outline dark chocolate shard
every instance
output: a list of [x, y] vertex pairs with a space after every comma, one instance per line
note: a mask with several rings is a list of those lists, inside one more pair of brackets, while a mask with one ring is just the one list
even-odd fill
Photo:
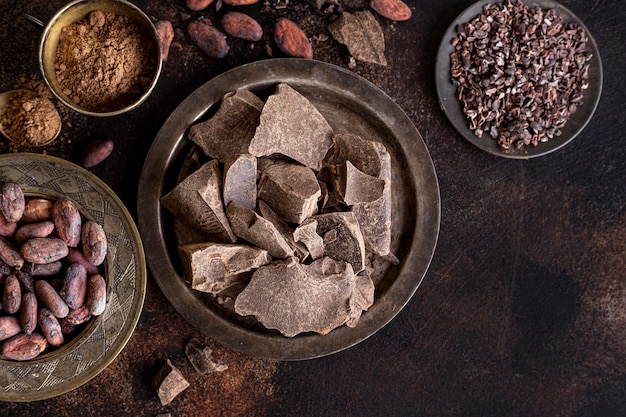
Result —
[[258, 187], [258, 199], [265, 202], [287, 222], [300, 223], [318, 211], [317, 203], [321, 195], [319, 184], [313, 171], [309, 168], [301, 165], [278, 161], [267, 166], [261, 175]]
[[324, 255], [337, 260], [342, 260], [351, 264], [354, 271], [358, 273], [365, 268], [365, 246], [359, 223], [353, 212], [333, 212], [314, 216], [310, 219], [304, 222], [302, 226], [306, 226], [310, 222], [317, 222], [316, 233], [323, 238], [324, 250]]
[[225, 162], [234, 155], [248, 153], [248, 147], [258, 125], [264, 102], [253, 93], [247, 90], [239, 90], [225, 94], [217, 111], [209, 120], [195, 124], [189, 129], [189, 139], [200, 147], [207, 156]]
[[329, 31], [336, 40], [345, 45], [352, 56], [358, 60], [383, 65], [387, 65], [385, 54], [385, 42], [383, 32], [374, 15], [368, 10], [352, 12], [344, 12], [332, 23], [328, 27]]
[[249, 153], [259, 157], [278, 153], [289, 157], [315, 170], [319, 170], [326, 155], [332, 144], [333, 130], [321, 113], [310, 103], [308, 99], [287, 84], [282, 83], [277, 86], [276, 93], [268, 97], [260, 117], [260, 123], [249, 146]]
[[364, 139], [357, 135], [345, 133], [334, 135], [333, 140], [334, 145], [332, 151], [328, 158], [328, 167], [344, 165], [346, 161], [350, 161], [356, 168], [366, 174], [376, 177], [380, 177], [381, 173], [381, 158], [377, 142]]
[[225, 163], [224, 174], [224, 182], [223, 195], [224, 205], [227, 206], [231, 201], [235, 201], [244, 207], [254, 210], [256, 206], [257, 190], [256, 186], [257, 164], [256, 157], [249, 154], [241, 154]]
[[[300, 264], [293, 258], [288, 261], [274, 263], [256, 270], [247, 287], [240, 293], [235, 302], [235, 311], [241, 315], [254, 315], [265, 327], [277, 330], [289, 338], [304, 332], [313, 332], [325, 334], [351, 320], [356, 314], [356, 310], [363, 304], [361, 293], [357, 286], [357, 279], [350, 264], [325, 257], [307, 265]], [[354, 301], [354, 297], [359, 297], [359, 301]]]
[[189, 387], [189, 382], [184, 377], [178, 368], [177, 369], [168, 358], [160, 367], [154, 375], [152, 379], [152, 385], [155, 390], [156, 391], [162, 405], [170, 404], [176, 396]]
[[367, 310], [374, 304], [375, 286], [369, 274], [363, 271], [356, 276], [356, 290], [353, 297], [350, 300], [348, 312], [349, 310], [348, 318], [346, 324], [349, 327], [355, 327], [359, 320], [363, 311]]
[[340, 178], [338, 182], [341, 186], [340, 194], [343, 198], [343, 202], [349, 206], [360, 203], [368, 203], [377, 200], [383, 196], [385, 184], [385, 180], [366, 174], [355, 167], [350, 161], [346, 161], [346, 169], [345, 178]]
[[223, 363], [220, 360], [215, 358], [211, 354], [213, 350], [195, 338], [191, 338], [185, 345], [185, 354], [196, 371], [201, 374], [205, 374], [225, 371], [229, 367]]
[[226, 210], [226, 214], [230, 222], [232, 229], [236, 236], [266, 251], [275, 258], [282, 259], [293, 256], [293, 250], [285, 240], [281, 234], [271, 222], [265, 219], [252, 210], [242, 206], [233, 200], [228, 206]]
[[222, 176], [218, 160], [211, 160], [203, 165], [177, 185], [174, 189], [160, 199], [162, 205], [172, 212], [177, 219], [203, 232], [213, 242], [233, 243], [236, 239], [225, 216], [222, 198]]
[[258, 208], [262, 217], [271, 222], [294, 252], [294, 254], [300, 261], [304, 261], [309, 256], [309, 252], [304, 244], [294, 241], [294, 230], [274, 211], [264, 201], [260, 200], [258, 203]]
[[317, 234], [317, 221], [310, 219], [296, 228], [293, 234], [294, 240], [297, 242], [302, 242], [308, 250], [312, 260], [316, 260], [320, 258], [324, 255], [324, 240], [321, 236]]
[[216, 295], [228, 288], [244, 281], [249, 277], [249, 271], [272, 262], [268, 252], [262, 249], [246, 245], [228, 244], [222, 244], [210, 242], [205, 243], [196, 243], [179, 246], [178, 250], [180, 255], [183, 267], [183, 278], [196, 290]]

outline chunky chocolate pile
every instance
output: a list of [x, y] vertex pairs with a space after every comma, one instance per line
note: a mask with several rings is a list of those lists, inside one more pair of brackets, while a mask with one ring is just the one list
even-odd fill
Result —
[[201, 232], [204, 240], [179, 245], [184, 278], [194, 289], [218, 296], [233, 286], [242, 286], [234, 302], [234, 311], [243, 316], [253, 315], [267, 328], [276, 329], [289, 338], [305, 331], [324, 334], [341, 325], [355, 326], [361, 316], [374, 302], [374, 283], [370, 275], [374, 262], [398, 262], [391, 250], [391, 157], [381, 143], [345, 133], [335, 133], [324, 117], [308, 99], [287, 84], [281, 83], [265, 102], [247, 89], [226, 94], [214, 116], [190, 127], [189, 137], [209, 159], [163, 196], [161, 202], [177, 219]]

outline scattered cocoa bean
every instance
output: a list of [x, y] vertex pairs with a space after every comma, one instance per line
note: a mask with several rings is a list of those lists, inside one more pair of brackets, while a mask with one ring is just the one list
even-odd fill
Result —
[[104, 261], [107, 251], [107, 239], [103, 228], [98, 223], [91, 221], [86, 221], [82, 227], [81, 238], [81, 245], [83, 254], [86, 260], [93, 265], [98, 266]]
[[35, 198], [26, 200], [24, 212], [20, 221], [23, 223], [30, 223], [46, 221], [52, 219], [52, 210], [53, 204], [50, 200], [38, 198]]
[[58, 319], [53, 315], [51, 311], [46, 308], [40, 308], [38, 314], [38, 322], [41, 329], [49, 345], [54, 346], [59, 346], [64, 343], [64, 339]]
[[69, 200], [58, 200], [53, 204], [52, 213], [52, 218], [57, 232], [60, 238], [66, 243], [68, 247], [77, 247], [80, 242], [81, 224], [81, 219], [80, 214], [74, 203]]
[[9, 243], [2, 239], [0, 239], [0, 259], [9, 266], [19, 270], [24, 264], [24, 259]]
[[21, 244], [25, 242], [31, 238], [35, 238], [37, 237], [41, 238], [49, 236], [53, 232], [54, 228], [54, 223], [50, 221], [43, 221], [45, 222], [33, 223], [24, 225], [18, 228], [13, 236], [13, 238], [16, 242]]
[[395, 21], [405, 21], [410, 19], [412, 15], [411, 9], [401, 0], [371, 0], [370, 5], [371, 8], [382, 16]]
[[87, 291], [87, 273], [84, 267], [78, 263], [74, 263], [69, 266], [65, 274], [62, 290], [59, 293], [70, 309], [76, 309], [82, 306], [85, 302]]
[[25, 207], [25, 198], [22, 189], [18, 184], [12, 183], [4, 183], [0, 189], [0, 210], [8, 222], [18, 222], [22, 217]]
[[20, 308], [21, 304], [22, 294], [20, 284], [16, 276], [14, 275], [9, 275], [6, 279], [5, 286], [3, 294], [2, 303], [4, 310], [9, 314], [15, 314]]
[[69, 251], [68, 247], [64, 241], [58, 238], [32, 238], [22, 245], [20, 253], [23, 258], [27, 261], [36, 264], [45, 264], [57, 261], [67, 256]]
[[21, 328], [24, 333], [28, 334], [32, 333], [35, 329], [37, 325], [38, 309], [38, 304], [36, 296], [33, 292], [26, 292], [22, 297], [21, 309], [20, 314], [20, 320]]
[[89, 276], [88, 285], [87, 300], [86, 305], [92, 315], [97, 316], [104, 312], [106, 304], [106, 283], [104, 279], [100, 274]]
[[34, 333], [30, 334], [19, 334], [14, 336], [3, 344], [2, 349], [2, 355], [6, 358], [18, 361], [23, 361], [32, 359], [36, 357], [46, 349], [47, 345], [47, 341], [45, 337], [38, 333]]
[[258, 41], [262, 38], [263, 32], [261, 25], [254, 19], [245, 13], [237, 12], [228, 12], [222, 17], [221, 22], [222, 27], [226, 33], [234, 37], [254, 42]]
[[35, 283], [35, 290], [37, 295], [44, 305], [58, 318], [64, 318], [69, 312], [69, 307], [62, 298], [52, 286], [51, 284], [44, 280], [37, 280]]
[[70, 263], [79, 263], [84, 266], [88, 274], [89, 275], [93, 275], [99, 273], [98, 267], [92, 264], [86, 259], [81, 250], [74, 248], [70, 248], [68, 253], [67, 260]]
[[279, 49], [284, 53], [291, 56], [312, 59], [313, 55], [312, 45], [306, 35], [296, 23], [286, 18], [280, 18], [275, 22], [274, 33], [274, 39]]
[[16, 317], [12, 316], [0, 316], [0, 341], [8, 339], [16, 335], [21, 332], [21, 327], [19, 321]]
[[208, 7], [212, 2], [213, 4], [213, 0], [186, 0], [186, 6], [190, 9], [195, 11], [199, 11], [204, 9]]
[[17, 228], [17, 223], [8, 221], [0, 211], [0, 236], [3, 236], [8, 237], [12, 236]]
[[86, 146], [81, 155], [80, 164], [85, 168], [90, 168], [94, 167], [102, 162], [111, 155], [114, 148], [114, 144], [113, 140], [109, 139], [103, 139], [92, 142]]
[[172, 25], [170, 21], [164, 20], [160, 20], [155, 23], [155, 27], [159, 36], [161, 46], [162, 54], [162, 61], [167, 61], [171, 44], [174, 38], [174, 30]]
[[32, 275], [22, 270], [20, 270], [13, 273], [20, 283], [25, 291], [23, 292], [33, 292], [34, 290], [34, 283]]
[[225, 57], [229, 50], [229, 47], [226, 41], [226, 35], [207, 22], [203, 21], [191, 21], [187, 27], [187, 33], [191, 40], [201, 50], [210, 57], [220, 59]]
[[[63, 265], [61, 261], [57, 261], [44, 264], [34, 264], [29, 262], [25, 262], [22, 271], [31, 275], [32, 276], [52, 276], [57, 274], [62, 271]], [[69, 259], [67, 260], [72, 263]]]
[[67, 316], [62, 319], [65, 322], [74, 325], [79, 325], [88, 321], [93, 317], [87, 306], [84, 305], [76, 309], [70, 310]]

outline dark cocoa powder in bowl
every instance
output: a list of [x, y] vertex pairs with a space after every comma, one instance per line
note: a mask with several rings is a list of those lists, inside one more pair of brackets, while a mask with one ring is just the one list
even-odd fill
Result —
[[119, 110], [132, 104], [147, 91], [152, 80], [157, 66], [155, 59], [155, 46], [150, 36], [138, 23], [127, 17], [97, 10], [92, 12], [84, 19], [63, 28], [60, 35], [55, 57], [55, 66], [56, 76], [64, 94], [73, 102], [80, 107], [93, 112], [109, 112]]
[[8, 102], [7, 106], [0, 117], [0, 121], [8, 136], [15, 142], [22, 145], [35, 146], [42, 146], [48, 144], [55, 138], [61, 127], [61, 118], [53, 103], [46, 98], [39, 95], [33, 91], [23, 89], [17, 91]]

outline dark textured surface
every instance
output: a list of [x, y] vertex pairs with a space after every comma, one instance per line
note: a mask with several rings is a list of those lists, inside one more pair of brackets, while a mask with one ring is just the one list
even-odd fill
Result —
[[[552, 154], [529, 161], [495, 158], [470, 144], [454, 131], [437, 104], [433, 70], [437, 46], [449, 23], [472, 2], [465, 0], [409, 1], [414, 15], [408, 23], [390, 23], [379, 17], [387, 42], [387, 67], [358, 63], [354, 70], [389, 94], [407, 113], [423, 135], [437, 170], [442, 195], [442, 222], [438, 245], [431, 267], [416, 295], [390, 324], [364, 342], [344, 352], [311, 361], [279, 363], [246, 356], [221, 347], [196, 331], [174, 311], [150, 277], [142, 319], [128, 345], [110, 366], [84, 386], [54, 399], [24, 404], [0, 403], [0, 415], [74, 416], [79, 415], [154, 416], [162, 412], [190, 416], [529, 416], [614, 417], [626, 415], [626, 150], [622, 140], [626, 122], [624, 55], [626, 6], [621, 0], [562, 0], [585, 24], [597, 40], [604, 67], [604, 91], [595, 115], [585, 130], [571, 144]], [[314, 2], [292, 0], [286, 8], [258, 14], [261, 4], [244, 9], [256, 13], [266, 29], [263, 40], [250, 49], [245, 42], [231, 42], [231, 53], [222, 61], [209, 59], [183, 38], [177, 38], [183, 49], [172, 49], [155, 92], [142, 107], [126, 115], [100, 120], [62, 110], [64, 125], [60, 140], [45, 151], [74, 161], [87, 142], [107, 137], [116, 140], [112, 157], [91, 170], [114, 189], [134, 215], [141, 163], [164, 120], [188, 94], [217, 74], [241, 64], [268, 57], [263, 45], [271, 41], [270, 24], [278, 16], [287, 16], [300, 23], [311, 38], [325, 32], [326, 16], [316, 11]], [[7, 1], [0, 12], [0, 90], [10, 89], [20, 76], [38, 79], [36, 53], [40, 29], [20, 16], [26, 12], [47, 20], [64, 1]], [[192, 385], [169, 405], [162, 407], [148, 383], [158, 358], [169, 357]], [[226, 372], [208, 375], [197, 374], [184, 355], [184, 343], [193, 336], [215, 348], [213, 354], [230, 367]], [[204, 15], [217, 24], [214, 5], [205, 12], [186, 12], [183, 1], [135, 1], [151, 17], [172, 20], [175, 28], [184, 28], [183, 14]], [[331, 40], [314, 43], [314, 58], [347, 67], [345, 48]], [[366, 1], [342, 2], [349, 11], [366, 8]]]

